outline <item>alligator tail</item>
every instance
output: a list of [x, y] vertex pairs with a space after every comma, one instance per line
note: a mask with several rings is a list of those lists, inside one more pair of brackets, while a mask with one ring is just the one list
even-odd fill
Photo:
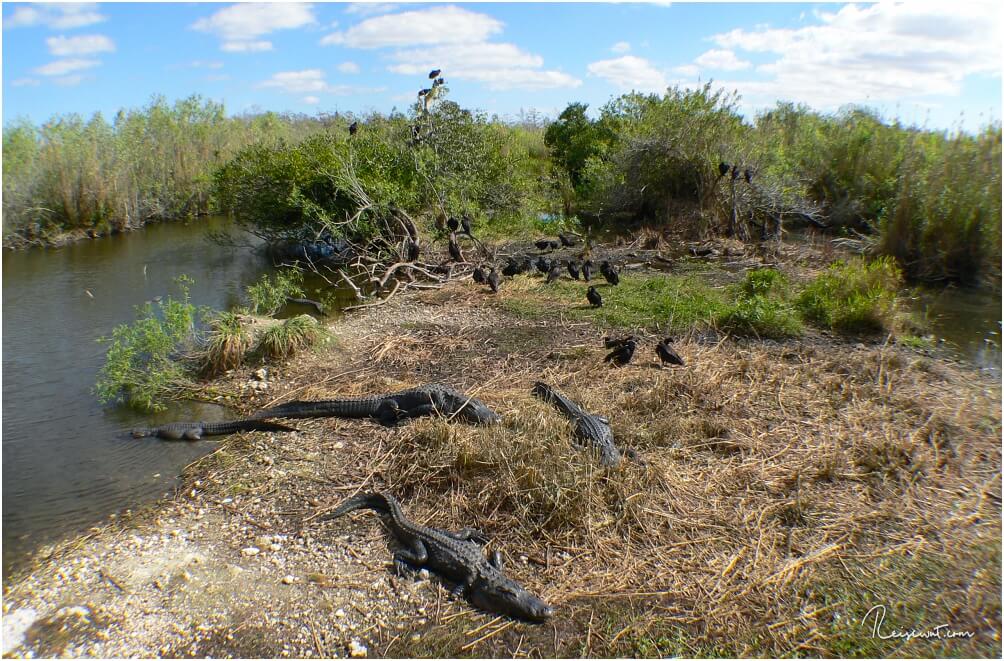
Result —
[[350, 399], [341, 400], [322, 400], [318, 401], [300, 400], [291, 401], [257, 412], [252, 417], [256, 419], [280, 417], [293, 418], [332, 417], [368, 417], [372, 412], [372, 407], [367, 407], [366, 402]]
[[547, 402], [552, 402], [555, 395], [554, 389], [546, 383], [537, 381], [539, 382], [535, 382], [531, 392], [535, 396]]
[[381, 514], [388, 515], [393, 514], [394, 510], [398, 509], [397, 503], [385, 494], [375, 493], [364, 493], [351, 497], [346, 500], [333, 511], [319, 519], [321, 521], [328, 520], [340, 517], [350, 512], [360, 509], [373, 509]]

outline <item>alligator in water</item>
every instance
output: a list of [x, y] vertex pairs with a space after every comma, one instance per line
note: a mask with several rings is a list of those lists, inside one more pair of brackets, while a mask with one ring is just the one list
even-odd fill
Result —
[[479, 400], [442, 384], [428, 384], [385, 395], [314, 401], [291, 401], [256, 413], [253, 418], [306, 418], [323, 417], [374, 418], [382, 424], [392, 426], [406, 419], [435, 414], [448, 418], [458, 417], [462, 421], [474, 424], [492, 424], [500, 421], [500, 416]]
[[605, 466], [616, 466], [620, 461], [621, 455], [614, 442], [613, 434], [607, 418], [587, 413], [579, 406], [567, 398], [554, 388], [542, 382], [536, 382], [532, 390], [533, 395], [553, 405], [567, 417], [571, 420], [575, 428], [574, 432], [576, 439], [582, 443], [593, 447], [599, 452], [601, 464]]
[[455, 532], [419, 525], [407, 519], [397, 501], [392, 496], [376, 493], [366, 493], [349, 498], [331, 513], [319, 519], [324, 520], [337, 518], [358, 509], [373, 509], [381, 514], [393, 534], [406, 547], [393, 555], [397, 574], [403, 574], [408, 566], [416, 568], [425, 566], [437, 572], [448, 580], [457, 583], [453, 593], [458, 596], [465, 596], [477, 607], [483, 610], [507, 615], [532, 622], [543, 622], [553, 615], [553, 608], [502, 573], [501, 554], [496, 550], [488, 560], [479, 544], [487, 541], [479, 531], [468, 528]]
[[204, 436], [223, 435], [246, 431], [282, 431], [295, 432], [297, 429], [280, 424], [257, 419], [245, 419], [233, 421], [211, 423], [203, 422], [188, 422], [170, 423], [159, 427], [134, 429], [131, 433], [134, 438], [155, 437], [165, 440], [179, 440], [194, 441], [199, 440]]

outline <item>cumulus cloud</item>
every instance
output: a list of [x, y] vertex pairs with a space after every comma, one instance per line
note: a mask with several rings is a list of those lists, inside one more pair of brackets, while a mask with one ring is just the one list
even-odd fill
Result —
[[459, 43], [473, 43], [485, 41], [488, 37], [501, 31], [503, 26], [501, 22], [485, 14], [474, 12], [455, 6], [443, 6], [369, 18], [342, 32], [331, 33], [320, 40], [321, 45], [341, 45], [353, 48], [369, 49], [393, 46], [399, 47]]
[[336, 95], [346, 95], [361, 94], [384, 91], [384, 88], [369, 88], [344, 85], [331, 85], [325, 79], [325, 73], [319, 69], [306, 69], [308, 70], [279, 72], [272, 75], [269, 79], [258, 84], [259, 88], [272, 88], [289, 94], [308, 94], [312, 96], [318, 93], [324, 93]]
[[629, 42], [625, 41], [619, 41], [610, 48], [611, 52], [620, 54], [629, 52], [631, 50], [631, 46]]
[[713, 49], [702, 54], [695, 59], [695, 64], [701, 68], [731, 71], [747, 69], [752, 65], [749, 61], [739, 59], [732, 50]]
[[36, 4], [16, 5], [14, 10], [5, 18], [3, 28], [10, 28], [40, 26], [44, 26], [54, 30], [69, 30], [105, 21], [108, 18], [97, 11], [97, 5], [92, 3], [80, 3], [76, 4]]
[[258, 38], [277, 30], [299, 28], [316, 23], [312, 5], [295, 3], [248, 3], [229, 6], [195, 22], [191, 28], [196, 30], [214, 34], [222, 40], [221, 49], [228, 52], [254, 52], [272, 50], [272, 43]]
[[302, 99], [304, 104], [309, 105], [316, 105], [320, 103], [319, 97], [315, 96], [307, 96]]
[[84, 80], [84, 76], [78, 74], [61, 77], [52, 79], [54, 83], [60, 86], [66, 87], [77, 86]]
[[89, 69], [99, 65], [100, 61], [96, 60], [75, 58], [58, 60], [34, 69], [34, 72], [46, 76], [64, 76], [73, 72]]
[[777, 56], [772, 62], [758, 66], [755, 71], [769, 79], [756, 81], [730, 81], [725, 85], [737, 88], [746, 100], [756, 105], [769, 105], [779, 98], [806, 103], [819, 108], [832, 108], [849, 103], [885, 101], [929, 95], [959, 95], [966, 75], [1000, 73], [1002, 33], [1001, 14], [994, 6], [974, 3], [933, 4], [923, 3], [885, 3], [869, 5], [848, 5], [833, 13], [819, 12], [820, 23], [796, 29], [760, 27], [749, 30], [737, 29], [711, 37], [719, 47]]
[[627, 55], [619, 58], [599, 61], [588, 64], [587, 69], [589, 74], [602, 78], [623, 90], [633, 90], [641, 92], [663, 92], [668, 84], [663, 73], [654, 66], [646, 59], [634, 56]]
[[37, 86], [40, 85], [40, 81], [36, 79], [30, 78], [20, 78], [10, 82], [11, 87]]
[[396, 10], [398, 6], [394, 4], [374, 2], [350, 2], [345, 10], [346, 14], [366, 16], [388, 13]]
[[58, 57], [84, 55], [102, 52], [113, 52], [115, 48], [114, 42], [105, 35], [85, 35], [74, 37], [61, 36], [47, 38], [46, 43], [51, 54]]
[[357, 74], [361, 71], [359, 65], [354, 62], [350, 61], [340, 63], [337, 67], [338, 71], [345, 74]]
[[430, 48], [398, 50], [389, 57], [396, 62], [388, 67], [394, 73], [410, 75], [423, 75], [433, 68], [442, 68], [448, 79], [471, 80], [486, 83], [489, 88], [495, 90], [524, 89], [529, 90], [580, 86], [582, 81], [564, 72], [541, 70], [544, 58], [524, 51], [509, 43], [485, 43], [443, 45]]

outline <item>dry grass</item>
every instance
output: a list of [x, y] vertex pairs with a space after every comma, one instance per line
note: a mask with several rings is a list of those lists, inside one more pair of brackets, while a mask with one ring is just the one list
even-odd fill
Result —
[[[602, 364], [602, 329], [512, 318], [498, 310], [499, 301], [462, 282], [423, 296], [423, 307], [400, 302], [378, 312], [366, 335], [342, 339], [355, 362], [339, 366], [351, 375], [320, 382], [329, 362], [302, 371], [296, 397], [326, 397], [377, 392], [426, 381], [444, 380], [481, 398], [505, 416], [499, 427], [478, 428], [426, 419], [392, 430], [353, 427], [365, 437], [341, 453], [330, 480], [357, 488], [386, 488], [400, 497], [412, 517], [445, 528], [483, 528], [508, 557], [511, 572], [560, 608], [553, 628], [504, 624], [468, 635], [459, 630], [485, 616], [456, 614], [432, 624], [418, 647], [398, 643], [386, 654], [595, 656], [720, 655], [1000, 655], [1000, 389], [964, 371], [890, 347], [858, 348], [811, 341], [776, 343], [681, 338], [676, 345], [689, 367], [660, 370], [648, 337], [631, 365], [617, 370]], [[638, 449], [647, 464], [628, 462], [609, 472], [573, 443], [568, 422], [529, 394], [535, 380], [550, 381], [593, 412], [609, 415], [619, 445]], [[945, 622], [978, 632], [974, 640], [942, 642], [874, 640], [857, 622], [876, 603], [890, 604], [889, 627], [928, 627]]]

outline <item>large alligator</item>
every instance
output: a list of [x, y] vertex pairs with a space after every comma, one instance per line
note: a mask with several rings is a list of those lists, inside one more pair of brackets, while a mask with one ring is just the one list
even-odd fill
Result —
[[406, 419], [429, 415], [437, 415], [447, 418], [456, 417], [465, 422], [476, 424], [492, 424], [500, 421], [500, 416], [485, 405], [482, 401], [441, 384], [428, 384], [385, 395], [313, 401], [291, 401], [256, 413], [253, 418], [305, 418], [324, 417], [373, 418], [386, 426], [392, 426]]
[[378, 493], [365, 493], [347, 499], [335, 510], [319, 520], [334, 519], [361, 508], [374, 509], [382, 515], [394, 536], [406, 547], [394, 553], [394, 563], [398, 574], [403, 574], [409, 565], [415, 568], [426, 566], [436, 571], [448, 580], [456, 583], [453, 593], [458, 596], [465, 596], [477, 607], [483, 610], [507, 615], [533, 622], [543, 622], [553, 614], [553, 608], [502, 573], [501, 554], [496, 550], [488, 560], [480, 545], [487, 541], [483, 535], [474, 529], [468, 528], [455, 532], [419, 525], [407, 519], [398, 502], [391, 496]]
[[211, 423], [203, 422], [187, 422], [171, 423], [153, 428], [140, 428], [131, 431], [133, 438], [155, 437], [165, 440], [179, 440], [194, 441], [199, 440], [204, 436], [223, 435], [246, 431], [287, 431], [294, 432], [299, 430], [282, 424], [255, 419], [244, 419], [232, 421]]
[[614, 438], [607, 418], [587, 413], [579, 406], [567, 398], [554, 388], [542, 382], [535, 382], [532, 391], [533, 395], [553, 405], [573, 422], [575, 428], [574, 432], [575, 436], [580, 442], [596, 449], [600, 456], [600, 463], [606, 466], [615, 466], [619, 464], [621, 455], [614, 442]]

